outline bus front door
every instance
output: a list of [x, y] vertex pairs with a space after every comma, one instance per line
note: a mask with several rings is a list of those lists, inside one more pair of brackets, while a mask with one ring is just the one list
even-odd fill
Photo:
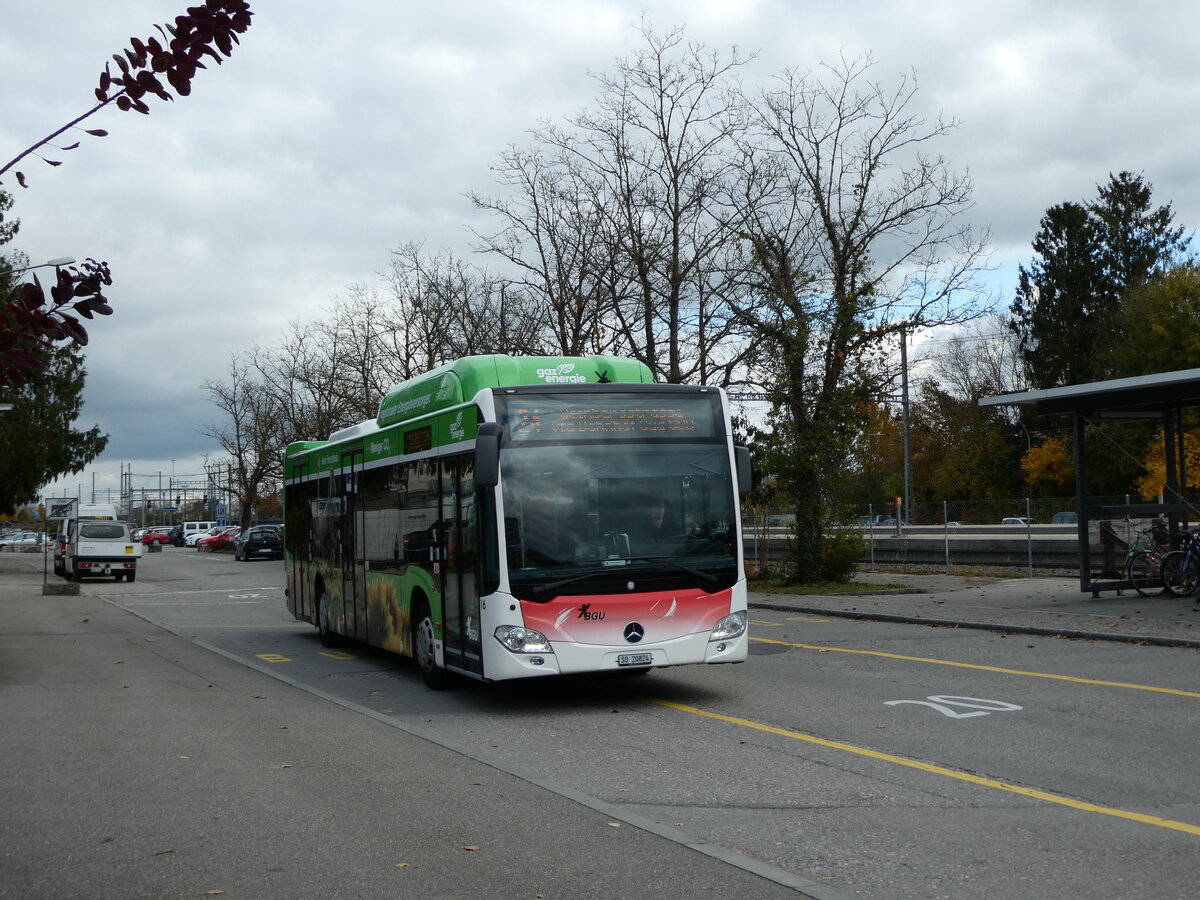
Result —
[[473, 459], [463, 456], [443, 460], [441, 465], [439, 581], [442, 596], [445, 663], [449, 667], [476, 674], [483, 675], [481, 632], [477, 571], [478, 561], [475, 514]]

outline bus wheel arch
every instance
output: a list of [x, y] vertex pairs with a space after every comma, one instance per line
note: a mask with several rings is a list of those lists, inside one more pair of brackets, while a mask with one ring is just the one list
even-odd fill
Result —
[[423, 592], [418, 590], [413, 592], [411, 600], [413, 631], [412, 637], [413, 657], [417, 664], [425, 683], [430, 689], [439, 690], [447, 686], [449, 673], [438, 665], [436, 657], [436, 632], [432, 618], [431, 605]]

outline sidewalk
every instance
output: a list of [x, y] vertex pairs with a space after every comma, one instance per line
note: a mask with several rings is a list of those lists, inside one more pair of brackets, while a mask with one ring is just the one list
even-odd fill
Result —
[[880, 572], [862, 572], [855, 576], [855, 582], [872, 585], [904, 585], [896, 589], [825, 595], [796, 595], [780, 593], [751, 593], [749, 600], [751, 607], [825, 615], [1040, 634], [1200, 648], [1200, 607], [1194, 597], [1174, 598], [1166, 595], [1141, 597], [1131, 590], [1119, 594], [1108, 592], [1097, 598], [1080, 591], [1078, 579], [1057, 577], [1018, 578]]
[[[0, 554], [0, 898], [163, 900], [220, 895], [226, 899], [453, 897], [464, 900], [535, 896], [629, 898], [650, 896], [795, 898], [792, 881], [831, 897], [833, 893], [793, 872], [767, 882], [758, 873], [775, 867], [716, 849], [699, 854], [673, 831], [630, 811], [547, 789], [479, 757], [439, 745], [391, 722], [272, 679], [133, 615], [84, 589], [79, 595], [44, 595], [41, 554]], [[635, 827], [613, 827], [614, 817]]]

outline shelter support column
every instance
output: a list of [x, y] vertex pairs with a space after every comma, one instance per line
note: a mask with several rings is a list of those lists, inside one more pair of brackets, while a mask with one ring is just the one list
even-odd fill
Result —
[[[1089, 528], [1091, 515], [1087, 513], [1087, 486], [1086, 455], [1084, 447], [1086, 419], [1082, 412], [1076, 410], [1072, 413], [1073, 435], [1074, 433], [1073, 450], [1076, 486], [1077, 534], [1078, 542], [1080, 589], [1082, 593], [1091, 590], [1091, 574]], [[1093, 596], [1098, 596], [1099, 592], [1094, 590]]]

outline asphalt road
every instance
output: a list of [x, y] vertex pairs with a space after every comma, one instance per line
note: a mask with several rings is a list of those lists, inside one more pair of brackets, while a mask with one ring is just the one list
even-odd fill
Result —
[[610, 816], [764, 877], [771, 885], [825, 898], [1192, 897], [1200, 867], [1200, 783], [1193, 746], [1200, 727], [1200, 667], [1194, 650], [1078, 641], [761, 611], [752, 613], [752, 659], [744, 666], [659, 670], [649, 675], [460, 686], [444, 692], [429, 692], [409, 663], [350, 642], [333, 651], [321, 646], [312, 627], [292, 620], [285, 609], [281, 566], [172, 548], [145, 557], [136, 585], [93, 583], [85, 589], [218, 654], [339, 704], [354, 715], [374, 718]]

